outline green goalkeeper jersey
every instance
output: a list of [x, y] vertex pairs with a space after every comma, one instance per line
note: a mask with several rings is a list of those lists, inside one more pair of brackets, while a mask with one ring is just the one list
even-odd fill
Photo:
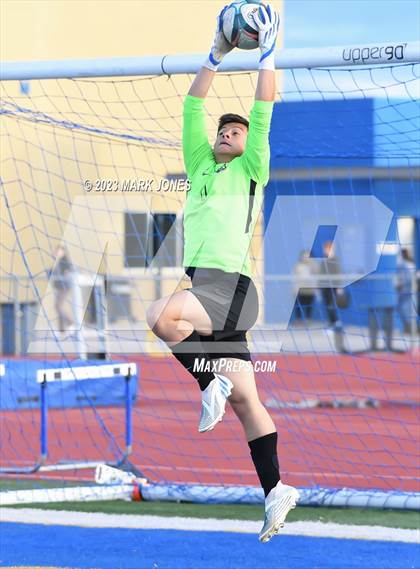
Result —
[[187, 95], [184, 106], [183, 143], [184, 162], [190, 185], [184, 209], [184, 267], [215, 268], [228, 272], [238, 272], [251, 277], [249, 253], [250, 245], [255, 223], [261, 208], [264, 185], [268, 182], [270, 153], [269, 142], [269, 132], [273, 106], [273, 102], [255, 101], [250, 116], [250, 124], [244, 154], [226, 163], [216, 163], [214, 153], [208, 139], [205, 121], [204, 99]]

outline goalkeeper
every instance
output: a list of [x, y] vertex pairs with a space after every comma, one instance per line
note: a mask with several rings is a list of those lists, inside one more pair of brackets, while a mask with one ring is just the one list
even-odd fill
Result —
[[222, 20], [225, 8], [218, 17], [215, 40], [207, 60], [194, 79], [184, 104], [183, 149], [185, 166], [191, 185], [184, 210], [184, 267], [192, 282], [192, 287], [155, 302], [148, 311], [148, 323], [158, 337], [164, 340], [180, 363], [196, 378], [202, 392], [202, 405], [199, 432], [211, 431], [223, 417], [227, 399], [243, 427], [255, 468], [265, 494], [265, 520], [260, 535], [260, 541], [267, 541], [283, 526], [286, 515], [295, 505], [299, 497], [297, 490], [280, 482], [276, 428], [268, 412], [259, 399], [245, 333], [255, 324], [258, 314], [258, 297], [250, 272], [249, 249], [254, 228], [261, 206], [264, 187], [268, 180], [270, 152], [268, 139], [275, 92], [274, 50], [279, 24], [279, 15], [268, 6], [261, 5], [254, 18], [259, 30], [260, 64], [254, 104], [249, 120], [235, 114], [226, 114], [220, 117], [216, 140], [212, 148], [208, 141], [203, 105], [221, 60], [232, 48], [222, 34]]

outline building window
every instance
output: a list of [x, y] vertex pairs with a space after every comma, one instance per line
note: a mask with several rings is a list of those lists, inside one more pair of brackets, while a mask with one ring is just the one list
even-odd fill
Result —
[[152, 265], [156, 267], [176, 267], [181, 265], [181, 254], [182, 248], [180, 244], [182, 240], [181, 222], [175, 213], [146, 213], [125, 212], [124, 216], [125, 234], [125, 253], [124, 266], [130, 268], [145, 268]]

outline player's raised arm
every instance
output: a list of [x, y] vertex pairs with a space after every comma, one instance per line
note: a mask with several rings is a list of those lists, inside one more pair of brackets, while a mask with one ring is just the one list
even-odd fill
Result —
[[205, 122], [205, 115], [203, 107], [204, 100], [207, 95], [217, 70], [224, 56], [234, 48], [228, 43], [223, 34], [222, 29], [223, 16], [226, 9], [226, 6], [220, 13], [217, 18], [215, 38], [208, 57], [194, 79], [184, 103], [183, 144], [184, 162], [188, 176], [192, 176], [195, 171], [197, 166], [206, 154], [211, 152], [211, 147], [208, 141], [208, 137]]
[[254, 17], [254, 20], [259, 29], [259, 44], [261, 55], [259, 63], [259, 74], [255, 97], [256, 100], [266, 101], [270, 102], [275, 100], [275, 49], [280, 20], [279, 14], [268, 4], [266, 7], [262, 6]]
[[216, 30], [213, 44], [210, 50], [209, 56], [196, 76], [189, 91], [189, 95], [201, 98], [205, 98], [207, 95], [215, 74], [224, 56], [232, 50], [233, 46], [229, 44], [224, 35], [222, 30], [223, 24], [223, 17], [227, 7], [226, 5], [217, 17], [216, 24]]
[[245, 167], [250, 175], [257, 183], [266, 184], [269, 177], [269, 163], [270, 159], [269, 134], [275, 91], [275, 68], [274, 53], [280, 20], [277, 12], [268, 5], [262, 5], [254, 17], [254, 21], [259, 29], [259, 46], [261, 53], [259, 65], [259, 72], [254, 104], [250, 116], [249, 131], [244, 153], [242, 159]]

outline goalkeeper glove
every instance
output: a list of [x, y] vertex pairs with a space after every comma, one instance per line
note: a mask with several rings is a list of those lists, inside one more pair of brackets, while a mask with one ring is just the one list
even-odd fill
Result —
[[217, 18], [217, 23], [216, 32], [213, 45], [210, 51], [208, 58], [204, 64], [204, 66], [213, 71], [217, 71], [218, 67], [222, 60], [225, 55], [231, 51], [233, 47], [226, 39], [224, 35], [222, 30], [223, 26], [223, 17], [226, 10], [229, 6], [225, 6]]
[[274, 53], [275, 45], [279, 28], [280, 19], [279, 14], [270, 7], [270, 5], [261, 5], [254, 16], [254, 20], [259, 30], [259, 46], [261, 51], [261, 55], [259, 65], [259, 69], [275, 70]]

